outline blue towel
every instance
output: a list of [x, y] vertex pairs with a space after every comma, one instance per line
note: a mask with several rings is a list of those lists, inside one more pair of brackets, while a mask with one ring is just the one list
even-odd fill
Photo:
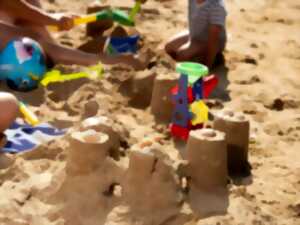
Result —
[[2, 150], [3, 152], [12, 153], [18, 153], [32, 150], [40, 145], [48, 142], [56, 138], [61, 137], [66, 133], [66, 130], [61, 130], [54, 127], [47, 123], [43, 124], [33, 127], [29, 125], [20, 123], [16, 121], [5, 133], [7, 137], [7, 142], [6, 146]]

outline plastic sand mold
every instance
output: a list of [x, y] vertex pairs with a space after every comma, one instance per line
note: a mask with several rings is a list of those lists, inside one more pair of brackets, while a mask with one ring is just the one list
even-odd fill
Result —
[[200, 100], [195, 102], [190, 105], [190, 110], [193, 114], [193, 118], [192, 118], [191, 122], [193, 126], [204, 123], [204, 122], [208, 121], [208, 117], [209, 109], [206, 105], [202, 100]]
[[102, 77], [103, 72], [103, 68], [101, 65], [97, 65], [89, 68], [87, 70], [76, 73], [68, 74], [63, 74], [58, 70], [53, 70], [45, 74], [45, 75], [44, 79], [40, 82], [42, 86], [47, 86], [51, 83], [59, 82], [63, 82], [67, 81], [80, 79], [83, 78], [98, 79]]
[[178, 63], [176, 67], [176, 70], [177, 72], [188, 76], [188, 80], [191, 85], [201, 78], [208, 75], [209, 71], [207, 67], [201, 64], [197, 63], [187, 62], [183, 62], [185, 63]]
[[132, 35], [134, 36], [122, 37], [112, 37], [107, 40], [107, 53], [112, 55], [115, 54], [133, 53], [134, 55], [137, 51], [138, 47], [138, 42], [140, 38], [140, 36], [138, 35]]
[[4, 132], [7, 137], [7, 142], [4, 148], [1, 148], [2, 152], [13, 153], [18, 153], [32, 150], [42, 144], [44, 144], [50, 141], [63, 136], [66, 132], [66, 130], [61, 130], [54, 127], [47, 123], [43, 124], [33, 127], [29, 125], [20, 123], [16, 121], [9, 129]]

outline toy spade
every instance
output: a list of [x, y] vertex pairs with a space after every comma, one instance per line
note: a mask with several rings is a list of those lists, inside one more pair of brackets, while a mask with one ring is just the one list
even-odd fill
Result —
[[42, 86], [47, 87], [50, 83], [63, 82], [67, 81], [80, 79], [83, 78], [87, 78], [96, 79], [101, 77], [103, 73], [103, 69], [101, 65], [97, 65], [89, 68], [86, 70], [81, 72], [69, 74], [60, 74], [62, 73], [58, 70], [53, 70], [45, 74], [45, 75], [44, 79], [40, 82]]
[[[134, 20], [136, 15], [140, 10], [141, 8], [141, 1], [137, 1], [135, 5], [131, 11], [129, 16], [126, 12], [118, 9], [106, 9], [101, 11], [97, 13], [84, 16], [77, 18], [74, 19], [74, 26], [83, 25], [81, 24], [86, 24], [102, 20], [109, 19], [113, 20], [115, 22], [125, 26], [134, 26], [135, 24]], [[48, 26], [49, 31], [59, 31], [59, 28], [55, 26]]]
[[140, 12], [142, 3], [141, 1], [136, 1], [135, 5], [131, 11], [129, 17], [132, 21], [134, 21], [137, 14]]
[[39, 122], [39, 121], [37, 117], [33, 112], [29, 110], [27, 106], [22, 102], [19, 102], [19, 109], [20, 111], [23, 115], [26, 122], [31, 125], [34, 126], [40, 123]]

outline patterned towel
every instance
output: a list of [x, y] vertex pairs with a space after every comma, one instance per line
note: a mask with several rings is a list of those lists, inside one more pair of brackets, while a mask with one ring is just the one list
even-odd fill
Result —
[[63, 136], [66, 132], [66, 130], [61, 130], [54, 127], [46, 123], [33, 127], [29, 125], [16, 122], [4, 133], [7, 137], [7, 142], [6, 146], [2, 150], [3, 152], [12, 153], [16, 153], [33, 150], [35, 148], [40, 145], [48, 142], [56, 138]]

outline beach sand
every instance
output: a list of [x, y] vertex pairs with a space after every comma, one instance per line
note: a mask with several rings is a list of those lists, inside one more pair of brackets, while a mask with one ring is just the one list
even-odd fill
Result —
[[[66, 137], [53, 141], [30, 152], [7, 157], [0, 155], [0, 174], [0, 225], [7, 225], [161, 225], [210, 225], [214, 224], [231, 225], [300, 225], [300, 48], [300, 3], [293, 0], [256, 0], [248, 1], [226, 0], [228, 11], [228, 43], [225, 54], [226, 64], [212, 71], [220, 76], [221, 84], [213, 95], [215, 100], [211, 100], [212, 112], [216, 112], [221, 108], [230, 108], [235, 111], [244, 113], [251, 122], [251, 142], [249, 150], [249, 160], [252, 167], [252, 177], [234, 180], [229, 185], [229, 193], [223, 203], [214, 207], [223, 209], [223, 214], [213, 214], [209, 217], [199, 215], [189, 204], [184, 191], [180, 191], [175, 165], [181, 160], [180, 148], [174, 144], [166, 126], [156, 122], [150, 111], [151, 92], [155, 76], [160, 75], [171, 77], [175, 76], [174, 63], [163, 52], [164, 44], [170, 36], [181, 30], [186, 29], [186, 1], [180, 0], [159, 1], [149, 0], [137, 18], [137, 29], [143, 36], [146, 47], [151, 48], [156, 55], [153, 61], [156, 66], [144, 71], [136, 72], [125, 66], [105, 66], [105, 77], [99, 81], [91, 81], [84, 79], [73, 82], [50, 85], [46, 90], [40, 89], [26, 94], [14, 93], [21, 99], [30, 104], [41, 120], [52, 123], [61, 128], [71, 127]], [[78, 140], [70, 134], [83, 129], [82, 120], [95, 115], [106, 117], [93, 140]], [[55, 1], [44, 1], [44, 7], [51, 11], [85, 13], [89, 0], [71, 1], [67, 0]], [[84, 27], [79, 27], [70, 32], [57, 35], [57, 39], [64, 45], [78, 47], [87, 40]], [[118, 1], [106, 1], [116, 6], [129, 7], [133, 5], [132, 1], [126, 0]], [[101, 156], [94, 152], [95, 146], [101, 148]], [[79, 67], [72, 67], [68, 70], [76, 71]], [[6, 88], [1, 83], [1, 90]], [[107, 141], [107, 134], [111, 139]]]

